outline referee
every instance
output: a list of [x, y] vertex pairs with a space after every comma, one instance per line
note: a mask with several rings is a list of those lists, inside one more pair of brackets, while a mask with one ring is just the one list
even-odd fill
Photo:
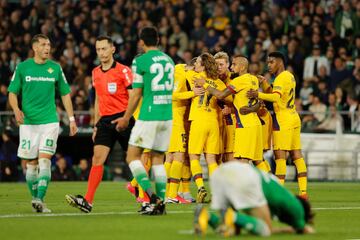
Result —
[[92, 160], [92, 165], [88, 181], [88, 187], [85, 197], [79, 195], [75, 196], [69, 195], [65, 195], [66, 199], [71, 206], [79, 208], [82, 211], [88, 213], [92, 210], [92, 204], [96, 190], [103, 177], [103, 165], [107, 158], [115, 142], [118, 141], [125, 152], [127, 151], [130, 134], [135, 121], [132, 117], [129, 126], [119, 133], [115, 128], [116, 124], [111, 124], [111, 121], [123, 116], [127, 108], [132, 81], [132, 74], [130, 68], [119, 63], [114, 60], [113, 56], [115, 49], [112, 39], [107, 36], [99, 36], [96, 41], [96, 52], [101, 64], [92, 70], [93, 85], [96, 93], [95, 108], [95, 121], [96, 125], [93, 132], [94, 150], [94, 154]]

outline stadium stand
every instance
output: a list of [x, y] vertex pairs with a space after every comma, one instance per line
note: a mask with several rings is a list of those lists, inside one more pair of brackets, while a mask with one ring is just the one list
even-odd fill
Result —
[[[138, 52], [137, 43], [137, 32], [142, 26], [153, 25], [160, 30], [160, 48], [171, 56], [176, 63], [189, 62], [191, 58], [205, 52], [215, 53], [219, 51], [225, 51], [230, 55], [242, 53], [250, 58], [252, 74], [266, 74], [266, 57], [269, 52], [278, 50], [287, 55], [287, 68], [294, 73], [297, 83], [297, 110], [303, 113], [303, 131], [336, 133], [339, 122], [344, 132], [360, 132], [360, 2], [355, 0], [343, 1], [295, 1], [267, 0], [263, 1], [189, 0], [151, 1], [147, 0], [87, 1], [54, 1], [26, 0], [12, 1], [0, 0], [0, 97], [1, 129], [16, 129], [14, 119], [8, 117], [7, 90], [12, 74], [18, 63], [33, 55], [30, 45], [30, 40], [35, 33], [48, 34], [53, 44], [52, 58], [60, 63], [72, 88], [72, 98], [77, 115], [77, 122], [85, 134], [93, 123], [92, 115], [94, 95], [91, 83], [91, 69], [98, 64], [94, 46], [96, 37], [103, 34], [111, 36], [116, 46], [115, 59], [126, 65], [131, 65], [131, 61]], [[66, 126], [68, 122], [64, 114], [64, 110], [59, 101], [58, 110], [62, 125]]]

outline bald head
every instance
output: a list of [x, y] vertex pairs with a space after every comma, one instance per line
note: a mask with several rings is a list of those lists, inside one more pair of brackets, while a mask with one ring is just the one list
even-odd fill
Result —
[[232, 61], [231, 70], [235, 73], [239, 73], [241, 75], [248, 72], [248, 69], [249, 63], [246, 57], [242, 56], [234, 56]]

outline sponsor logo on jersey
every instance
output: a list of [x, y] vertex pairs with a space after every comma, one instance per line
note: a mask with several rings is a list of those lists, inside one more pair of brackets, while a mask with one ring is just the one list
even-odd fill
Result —
[[107, 87], [108, 85], [108, 92], [112, 94], [116, 93], [117, 89], [117, 84], [115, 83], [108, 83]]
[[45, 82], [55, 82], [55, 78], [43, 77], [39, 77], [25, 76], [25, 81], [28, 82], [34, 81]]

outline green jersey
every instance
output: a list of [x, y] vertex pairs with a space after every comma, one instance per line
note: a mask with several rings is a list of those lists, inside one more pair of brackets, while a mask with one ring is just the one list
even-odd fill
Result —
[[59, 121], [56, 110], [55, 99], [55, 88], [57, 88], [61, 96], [63, 96], [70, 93], [70, 89], [60, 65], [52, 60], [48, 60], [43, 64], [39, 64], [35, 63], [34, 59], [30, 58], [18, 65], [14, 73], [9, 86], [8, 91], [18, 95], [21, 93], [22, 97], [22, 110], [24, 114], [24, 124], [31, 125], [43, 124], [57, 122]]
[[296, 230], [301, 231], [305, 228], [305, 213], [302, 205], [298, 199], [291, 193], [278, 183], [278, 181], [274, 175], [264, 173], [260, 170], [256, 169], [261, 176], [262, 182], [262, 188], [269, 207], [272, 215], [277, 216], [280, 221], [288, 224], [295, 228]]
[[135, 58], [132, 64], [132, 70], [134, 77], [132, 87], [135, 88], [143, 88], [142, 104], [140, 109], [139, 120], [150, 121], [163, 121], [172, 119], [172, 94], [174, 78], [174, 62], [169, 56], [159, 50], [149, 50], [149, 51]]

